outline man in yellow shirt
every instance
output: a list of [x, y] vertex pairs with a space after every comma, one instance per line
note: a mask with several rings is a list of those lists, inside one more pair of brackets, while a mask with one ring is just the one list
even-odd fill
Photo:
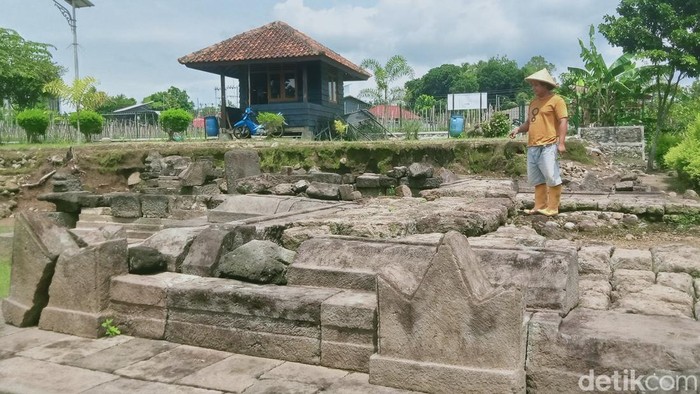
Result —
[[538, 213], [548, 216], [554, 216], [558, 214], [562, 185], [558, 158], [558, 154], [566, 152], [565, 139], [568, 127], [568, 112], [566, 104], [560, 96], [552, 92], [558, 85], [547, 69], [542, 69], [524, 79], [529, 82], [535, 94], [535, 98], [530, 102], [527, 121], [511, 132], [509, 137], [514, 138], [519, 133], [528, 133], [528, 139], [527, 170], [529, 183], [535, 187], [535, 200], [533, 209], [526, 212], [531, 214]]

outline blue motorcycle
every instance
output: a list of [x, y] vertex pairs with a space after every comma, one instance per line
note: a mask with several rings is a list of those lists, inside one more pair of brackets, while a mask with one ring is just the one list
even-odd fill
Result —
[[250, 138], [254, 135], [259, 135], [264, 136], [268, 135], [272, 137], [281, 137], [284, 132], [283, 127], [275, 128], [267, 130], [264, 124], [256, 124], [253, 119], [254, 113], [250, 107], [247, 107], [244, 112], [241, 120], [235, 123], [233, 127], [233, 134], [236, 139]]

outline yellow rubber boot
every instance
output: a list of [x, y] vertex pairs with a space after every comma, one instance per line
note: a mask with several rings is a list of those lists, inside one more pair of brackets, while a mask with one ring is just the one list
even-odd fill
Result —
[[548, 216], [554, 216], [558, 215], [561, 195], [562, 189], [562, 184], [552, 187], [547, 187], [547, 201], [546, 208], [538, 211], [541, 214]]
[[534, 214], [540, 212], [538, 211], [547, 207], [547, 187], [544, 183], [535, 186], [534, 199], [534, 207], [530, 210], [526, 210], [525, 213], [530, 214]]

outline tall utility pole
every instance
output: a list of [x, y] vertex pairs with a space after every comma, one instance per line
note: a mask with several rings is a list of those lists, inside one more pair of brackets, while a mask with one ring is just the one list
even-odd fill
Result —
[[95, 6], [90, 0], [64, 0], [71, 5], [72, 12], [58, 2], [58, 0], [53, 0], [54, 4], [67, 20], [71, 28], [73, 36], [74, 58], [75, 81], [79, 80], [78, 55], [77, 51], [78, 47], [77, 36], [77, 31], [76, 8], [81, 8]]

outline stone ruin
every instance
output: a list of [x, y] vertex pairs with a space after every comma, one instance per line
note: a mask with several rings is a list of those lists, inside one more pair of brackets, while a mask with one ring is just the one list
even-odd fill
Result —
[[[180, 166], [179, 186], [151, 182], [139, 193], [96, 195], [71, 188], [41, 197], [56, 204], [56, 214], [20, 213], [15, 222], [11, 294], [2, 304], [5, 322], [93, 338], [105, 335], [101, 323], [109, 317], [125, 334], [251, 355], [365, 372], [373, 384], [434, 393], [564, 393], [580, 391], [581, 378], [592, 370], [601, 375], [632, 369], [638, 374], [698, 375], [700, 368], [700, 283], [699, 246], [657, 245], [645, 250], [625, 249], [602, 243], [582, 245], [563, 239], [548, 239], [531, 229], [504, 225], [518, 208], [532, 203], [513, 181], [466, 178], [443, 183], [439, 188], [410, 191], [422, 197], [385, 197], [358, 200], [318, 199], [295, 195], [255, 194], [178, 195], [166, 189], [202, 187], [216, 178], [216, 169], [207, 160]], [[690, 200], [672, 201], [657, 195], [605, 194], [567, 195], [565, 210], [611, 212], [656, 219], [684, 212], [700, 213], [700, 203]], [[229, 153], [224, 174], [228, 187], [262, 177], [255, 153], [243, 151]], [[274, 175], [292, 181], [313, 174]], [[392, 184], [398, 187], [403, 176], [410, 182], [408, 169]], [[162, 175], [143, 177], [163, 182]]]

